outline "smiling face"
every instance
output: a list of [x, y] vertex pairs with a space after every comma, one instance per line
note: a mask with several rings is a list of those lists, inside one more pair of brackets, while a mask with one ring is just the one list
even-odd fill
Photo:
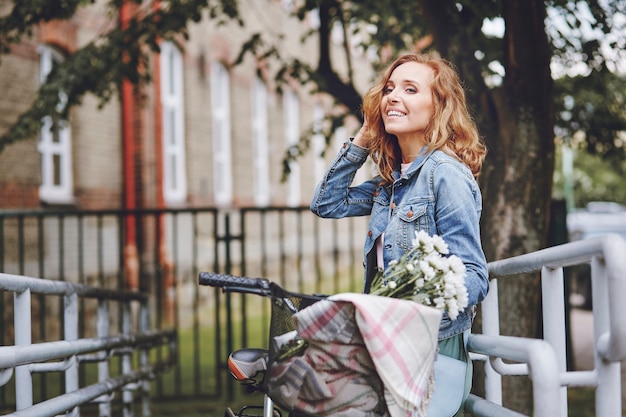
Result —
[[424, 133], [434, 114], [434, 108], [431, 90], [431, 86], [434, 76], [433, 70], [427, 65], [415, 62], [407, 62], [394, 69], [384, 89], [380, 109], [386, 132], [396, 136], [400, 144], [412, 142], [420, 146], [425, 144]]

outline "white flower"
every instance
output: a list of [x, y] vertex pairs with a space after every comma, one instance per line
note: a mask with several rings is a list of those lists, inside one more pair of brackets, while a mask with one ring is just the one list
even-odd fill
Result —
[[444, 273], [443, 278], [446, 283], [451, 283], [449, 284], [456, 285], [460, 284], [464, 285], [464, 279], [463, 275], [458, 274], [450, 270], [449, 270]]
[[430, 240], [426, 242], [423, 242], [422, 249], [425, 254], [429, 254], [435, 251], [435, 249], [432, 241]]
[[434, 247], [432, 238], [423, 230], [416, 231], [416, 237], [414, 241], [414, 246], [420, 249], [423, 253], [428, 254], [434, 251]]
[[462, 261], [459, 257], [455, 255], [452, 255], [446, 259], [448, 259], [449, 266], [452, 271], [458, 274], [465, 274], [466, 270], [466, 268]]
[[438, 254], [436, 252], [432, 252], [426, 256], [424, 260], [434, 269], [440, 271], [444, 271], [448, 270], [448, 264], [446, 258], [442, 257]]
[[444, 286], [444, 297], [447, 299], [453, 298], [456, 296], [457, 292], [457, 287], [454, 283], [450, 282], [446, 282]]
[[453, 320], [454, 320], [458, 317], [459, 311], [459, 306], [456, 300], [454, 299], [448, 299], [446, 305], [447, 303], [447, 309], [449, 317]]
[[466, 286], [463, 284], [457, 286], [457, 297], [459, 305], [463, 308], [467, 307], [469, 301], [468, 298], [468, 294]]
[[372, 294], [412, 300], [416, 302], [442, 310], [447, 311], [451, 319], [456, 319], [460, 311], [464, 310], [468, 304], [468, 293], [465, 283], [466, 267], [458, 256], [452, 255], [445, 257], [449, 252], [448, 244], [438, 235], [429, 236], [425, 231], [417, 231], [413, 242], [414, 246], [399, 259], [390, 261], [387, 270], [379, 270], [374, 279], [371, 289]]
[[448, 246], [446, 242], [445, 242], [443, 238], [437, 235], [433, 235], [432, 237], [433, 245], [435, 249], [435, 250], [441, 254], [447, 255], [449, 252]]
[[424, 276], [425, 280], [429, 281], [430, 280], [435, 277], [435, 270], [431, 267], [429, 263], [425, 261], [419, 261], [419, 266]]
[[415, 238], [413, 242], [413, 246], [416, 247], [420, 247], [426, 242], [430, 241], [430, 237], [425, 231], [421, 230], [415, 232]]

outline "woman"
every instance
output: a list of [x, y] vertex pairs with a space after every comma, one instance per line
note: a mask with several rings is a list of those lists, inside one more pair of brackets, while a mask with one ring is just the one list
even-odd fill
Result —
[[[441, 236], [449, 246], [450, 253], [459, 256], [465, 265], [469, 305], [453, 322], [444, 312], [439, 331], [439, 354], [458, 359], [468, 364], [453, 379], [465, 381], [459, 403], [465, 400], [471, 387], [471, 364], [466, 351], [466, 343], [477, 304], [483, 300], [488, 290], [488, 272], [480, 238], [479, 220], [482, 208], [481, 192], [476, 181], [486, 154], [486, 149], [479, 136], [477, 128], [468, 111], [463, 89], [455, 70], [444, 60], [433, 55], [403, 55], [393, 62], [384, 73], [380, 82], [369, 90], [363, 100], [364, 123], [354, 139], [344, 145], [319, 184], [311, 204], [311, 210], [320, 217], [331, 218], [371, 215], [364, 248], [365, 264], [365, 292], [369, 292], [371, 282], [378, 268], [386, 269], [391, 260], [399, 259], [412, 245], [417, 230]], [[356, 173], [370, 155], [378, 170], [378, 176], [359, 185], [351, 186]], [[428, 416], [442, 415], [436, 410], [451, 400], [440, 396], [449, 393], [437, 378], [434, 394]]]

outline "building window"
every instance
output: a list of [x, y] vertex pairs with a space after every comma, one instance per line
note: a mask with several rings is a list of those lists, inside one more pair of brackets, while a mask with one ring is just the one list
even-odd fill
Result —
[[160, 62], [161, 70], [162, 135], [163, 141], [163, 193], [166, 203], [177, 203], [185, 201], [187, 194], [186, 167], [185, 142], [183, 65], [181, 52], [172, 42], [164, 42], [161, 46]]
[[310, 10], [307, 16], [308, 18], [308, 22], [311, 29], [312, 30], [318, 30], [320, 27], [321, 22], [320, 21], [319, 8], [315, 8], [311, 10]]
[[256, 205], [260, 207], [268, 206], [270, 199], [269, 161], [268, 138], [268, 95], [267, 88], [263, 81], [257, 76], [254, 80], [254, 84], [252, 90], [252, 129], [253, 163], [253, 170], [254, 200]]
[[[284, 122], [285, 136], [286, 144], [289, 149], [298, 144], [300, 132], [299, 109], [299, 100], [296, 94], [290, 89], [286, 89], [283, 96]], [[286, 201], [288, 206], [293, 207], [299, 206], [301, 202], [300, 175], [300, 164], [296, 161], [291, 161], [290, 166], [290, 171], [287, 183], [287, 194]]]
[[[48, 116], [43, 118], [43, 125], [40, 132], [40, 140], [38, 146], [38, 150], [41, 156], [41, 166], [42, 180], [39, 190], [39, 194], [41, 201], [54, 204], [66, 204], [73, 203], [73, 186], [71, 128], [69, 121], [65, 120], [60, 120], [52, 116]], [[44, 45], [39, 47], [40, 59], [40, 84], [44, 83], [54, 64], [62, 62], [63, 56], [50, 46]], [[63, 106], [67, 103], [64, 95], [61, 91], [59, 95], [60, 99], [59, 106]]]
[[293, 12], [295, 7], [294, 4], [294, 0], [282, 0], [281, 3], [284, 11], [288, 12], [286, 13], [291, 13]]
[[313, 111], [313, 124], [312, 147], [314, 158], [314, 170], [316, 183], [322, 178], [326, 168], [326, 164], [323, 155], [325, 148], [325, 138], [323, 134], [324, 111], [321, 104], [315, 104]]
[[225, 67], [219, 62], [214, 62], [211, 68], [211, 100], [213, 115], [213, 147], [214, 177], [214, 200], [217, 205], [229, 205], [232, 201], [231, 153], [230, 97], [230, 81], [229, 74]]

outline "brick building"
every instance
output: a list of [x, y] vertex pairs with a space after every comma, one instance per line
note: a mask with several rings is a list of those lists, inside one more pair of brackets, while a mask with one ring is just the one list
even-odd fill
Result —
[[[258, 63], [249, 58], [241, 65], [232, 66], [242, 44], [250, 34], [259, 31], [284, 34], [280, 45], [282, 52], [314, 63], [317, 51], [314, 38], [302, 45], [301, 35], [315, 26], [315, 15], [301, 22], [288, 14], [289, 2], [254, 0], [246, 3], [241, 9], [246, 26], [231, 25], [219, 26], [207, 19], [190, 27], [190, 38], [179, 45], [163, 42], [161, 54], [152, 56], [153, 83], [144, 88], [145, 100], [124, 92], [100, 110], [98, 98], [87, 96], [82, 105], [72, 110], [70, 120], [58, 124], [55, 135], [44, 127], [40, 136], [10, 145], [0, 154], [0, 209], [31, 209], [54, 207], [83, 209], [164, 207], [308, 205], [315, 184], [328, 160], [322, 161], [316, 152], [310, 152], [295, 165], [288, 181], [281, 182], [283, 156], [288, 147], [329, 110], [327, 98], [310, 94], [304, 86], [294, 84], [282, 94], [275, 93], [269, 72], [261, 68], [267, 79], [257, 77]], [[38, 27], [31, 38], [13, 47], [10, 53], [0, 58], [0, 131], [7, 129], [31, 103], [38, 87], [53, 63], [93, 40], [118, 21], [106, 13], [104, 1], [80, 9], [70, 21], [52, 22]], [[360, 70], [362, 81], [367, 82], [369, 75]], [[317, 138], [312, 147], [319, 147], [324, 138]]]
[[[107, 283], [122, 275], [126, 286], [136, 289], [142, 274], [153, 276], [158, 270], [169, 284], [175, 280], [173, 270], [187, 281], [193, 277], [191, 270], [225, 263], [210, 248], [217, 245], [218, 226], [205, 219], [200, 230], [194, 230], [191, 217], [158, 215], [158, 225], [149, 216], [127, 217], [122, 210], [215, 208], [230, 210], [245, 207], [308, 207], [316, 183], [336, 150], [329, 150], [323, 160], [320, 155], [325, 139], [314, 135], [310, 151], [293, 166], [288, 181], [282, 182], [284, 152], [332, 109], [330, 97], [312, 94], [307, 87], [294, 83], [278, 94], [272, 78], [272, 62], [260, 63], [249, 56], [239, 65], [233, 66], [242, 45], [252, 33], [263, 32], [277, 42], [282, 54], [315, 64], [317, 49], [315, 36], [303, 44], [300, 38], [317, 25], [314, 13], [301, 21], [289, 15], [290, 1], [252, 0], [240, 3], [244, 27], [234, 24], [220, 26], [208, 19], [189, 25], [189, 39], [176, 43], [162, 42], [161, 55], [151, 55], [152, 82], [137, 95], [128, 84], [101, 109], [99, 98], [89, 95], [71, 111], [69, 120], [57, 122], [51, 131], [46, 124], [38, 136], [8, 145], [0, 154], [0, 271], [85, 282], [106, 277]], [[125, 15], [111, 16], [104, 0], [83, 7], [68, 21], [52, 22], [36, 27], [32, 35], [0, 58], [0, 132], [7, 130], [32, 103], [38, 88], [54, 63], [111, 30]], [[258, 234], [249, 232], [247, 262], [286, 258]], [[366, 55], [355, 53], [351, 61], [362, 92], [372, 79]], [[333, 61], [344, 62], [342, 31], [333, 32]], [[359, 127], [356, 123], [343, 129], [334, 139], [334, 149]], [[285, 245], [296, 260], [311, 249], [299, 249], [297, 245]], [[202, 258], [194, 261], [189, 237], [195, 238]], [[353, 247], [360, 248], [364, 228], [355, 228]], [[280, 230], [271, 230], [267, 241], [278, 242]], [[0, 1], [0, 13], [7, 13], [12, 3]], [[311, 226], [301, 232], [312, 240]], [[302, 269], [302, 262], [294, 261], [293, 270]], [[260, 249], [270, 246], [271, 252], [262, 254]], [[171, 231], [175, 221], [179, 234]], [[48, 213], [45, 222], [38, 213]], [[104, 215], [102, 210], [117, 210]]]

